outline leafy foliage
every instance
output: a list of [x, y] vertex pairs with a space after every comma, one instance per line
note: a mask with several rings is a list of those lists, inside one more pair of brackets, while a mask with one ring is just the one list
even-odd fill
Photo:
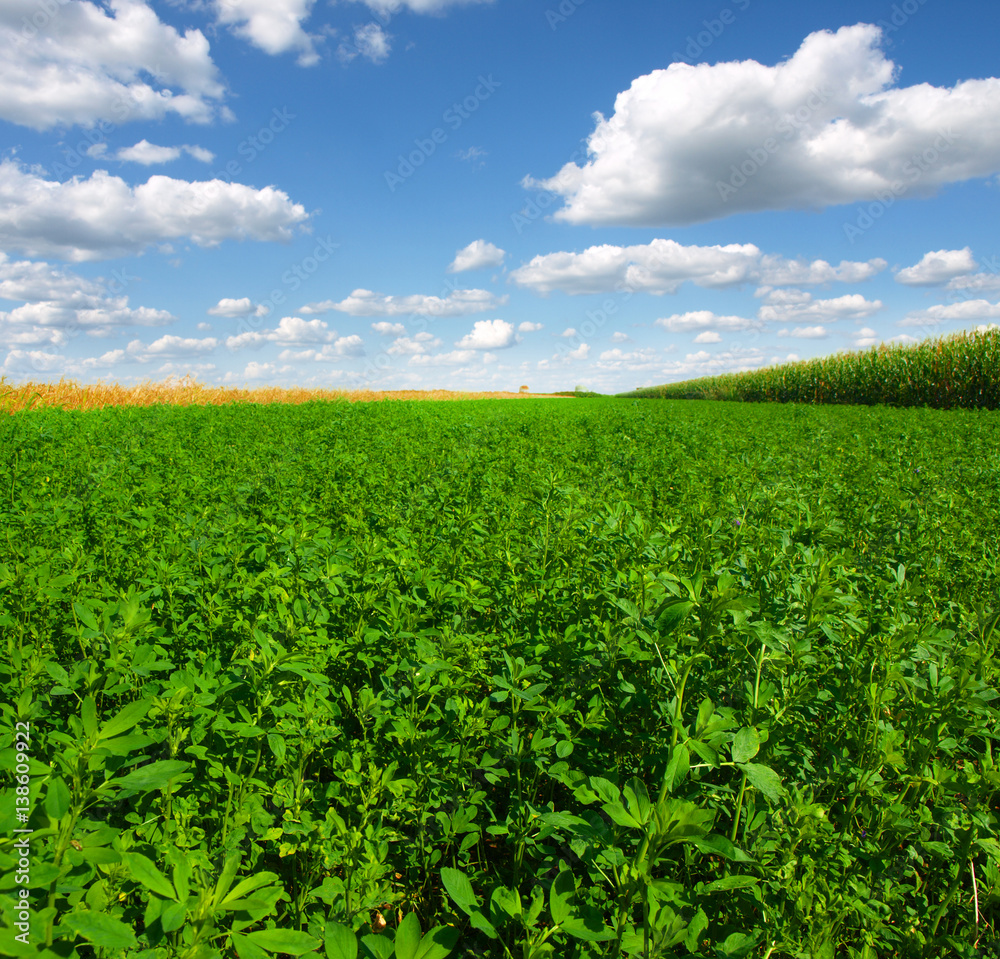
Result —
[[[996, 949], [1000, 908], [998, 650], [999, 421], [990, 412], [697, 404], [640, 404], [594, 398], [588, 403], [321, 404], [26, 412], [0, 419], [0, 612], [4, 768], [13, 768], [14, 723], [31, 723], [32, 946], [0, 942], [0, 955], [127, 957], [514, 957], [974, 957]], [[0, 804], [4, 926], [14, 922], [13, 789]]]

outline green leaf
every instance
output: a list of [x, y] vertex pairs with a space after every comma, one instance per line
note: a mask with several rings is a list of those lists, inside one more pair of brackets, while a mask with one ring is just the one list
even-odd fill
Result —
[[187, 911], [186, 902], [176, 902], [168, 904], [160, 917], [161, 927], [164, 933], [170, 933], [180, 928], [184, 923]]
[[98, 749], [116, 756], [125, 756], [138, 749], [144, 748], [154, 742], [150, 737], [142, 734], [131, 734], [116, 737], [109, 740], [101, 741]]
[[284, 739], [281, 735], [274, 733], [268, 733], [267, 738], [269, 747], [278, 763], [284, 762], [286, 753], [286, 744]]
[[696, 731], [701, 731], [707, 726], [715, 710], [714, 704], [711, 699], [706, 697], [700, 705], [697, 717], [696, 727]]
[[550, 912], [553, 920], [556, 924], [561, 924], [571, 916], [576, 889], [572, 872], [566, 869], [559, 872], [552, 884], [549, 895]]
[[611, 803], [606, 803], [601, 807], [605, 812], [617, 825], [630, 828], [642, 829], [642, 824], [629, 814], [619, 800]]
[[499, 939], [499, 934], [495, 928], [486, 918], [481, 912], [477, 911], [470, 914], [470, 923], [472, 927], [483, 932], [491, 939]]
[[421, 940], [422, 931], [416, 914], [411, 912], [405, 916], [403, 920], [398, 926], [395, 937], [395, 954], [398, 959], [415, 959], [418, 947]]
[[100, 627], [95, 616], [95, 612], [88, 607], [80, 603], [74, 602], [72, 605], [77, 618], [82, 622], [85, 627], [95, 632], [100, 632]]
[[737, 732], [732, 744], [732, 758], [735, 763], [745, 763], [756, 755], [760, 747], [760, 736], [758, 730], [754, 727], [744, 727]]
[[454, 927], [437, 926], [428, 932], [421, 941], [413, 959], [445, 959], [452, 951], [460, 938], [461, 932], [458, 928]]
[[494, 891], [491, 897], [491, 912], [495, 925], [501, 924], [504, 919], [514, 919], [522, 914], [522, 905], [520, 896], [516, 891], [499, 885]]
[[754, 860], [742, 850], [725, 837], [715, 834], [702, 837], [694, 838], [690, 841], [699, 851], [711, 855], [716, 855], [737, 862], [750, 862]]
[[759, 883], [759, 879], [755, 877], [743, 875], [736, 875], [726, 877], [712, 882], [706, 885], [702, 888], [702, 892], [707, 893], [712, 893], [729, 891], [747, 888], [755, 885]]
[[361, 938], [361, 945], [363, 952], [364, 959], [389, 959], [393, 954], [393, 944], [391, 940], [383, 936], [371, 935], [367, 935]]
[[443, 867], [440, 872], [443, 885], [451, 898], [462, 911], [471, 916], [480, 904], [473, 891], [471, 884], [465, 874], [460, 871], [450, 867]]
[[727, 959], [743, 959], [752, 951], [757, 942], [757, 936], [737, 932], [729, 935], [717, 949], [718, 955]]
[[88, 694], [84, 699], [82, 703], [81, 716], [85, 733], [89, 737], [93, 737], [97, 731], [97, 719], [96, 702], [92, 694]]
[[625, 787], [624, 794], [628, 802], [628, 810], [638, 822], [643, 825], [649, 820], [652, 810], [647, 790], [644, 783], [634, 776]]
[[695, 606], [694, 602], [675, 600], [668, 603], [655, 620], [656, 629], [662, 634], [669, 634], [680, 625]]
[[126, 732], [140, 722], [151, 708], [153, 703], [152, 699], [143, 699], [127, 705], [115, 716], [103, 724], [98, 734], [98, 740], [110, 739]]
[[296, 956], [300, 956], [314, 951], [320, 947], [320, 941], [304, 932], [293, 930], [269, 929], [248, 933], [247, 937], [256, 945], [269, 952], [280, 953]]
[[761, 764], [747, 763], [739, 766], [747, 775], [748, 781], [772, 802], [779, 802], [785, 792], [781, 779], [770, 767]]
[[701, 936], [708, 927], [709, 923], [705, 912], [700, 908], [689, 924], [685, 934], [685, 945], [689, 952], [694, 953], [699, 952]]
[[50, 783], [45, 797], [44, 806], [47, 815], [54, 820], [61, 820], [69, 809], [71, 800], [70, 792], [63, 778], [55, 778]]
[[673, 749], [666, 768], [665, 777], [668, 792], [672, 793], [686, 778], [690, 769], [690, 753], [685, 744], [678, 744]]
[[101, 913], [87, 911], [70, 913], [62, 917], [61, 925], [66, 926], [96, 946], [113, 950], [123, 950], [135, 947], [138, 943], [132, 928], [114, 917]]
[[950, 859], [954, 854], [953, 849], [945, 843], [937, 841], [922, 840], [921, 845], [931, 854], [943, 859]]
[[145, 856], [137, 853], [123, 853], [123, 861], [130, 874], [131, 878], [156, 893], [168, 899], [174, 900], [178, 898], [172, 885], [154, 863]]
[[588, 785], [604, 802], [608, 803], [617, 801], [621, 795], [619, 789], [612, 783], [604, 778], [592, 776], [588, 778]]
[[327, 959], [357, 959], [358, 949], [358, 941], [354, 932], [349, 928], [337, 922], [328, 921], [325, 927], [324, 942]]
[[170, 781], [186, 771], [191, 764], [176, 760], [160, 760], [139, 768], [113, 783], [121, 788], [139, 792], [149, 791], [166, 787]]
[[235, 950], [238, 959], [267, 959], [267, 953], [262, 949], [256, 945], [245, 935], [237, 933], [232, 933], [230, 940], [232, 946]]
[[277, 874], [272, 872], [262, 872], [243, 880], [234, 887], [226, 896], [221, 905], [225, 907], [245, 896], [252, 891], [270, 883], [278, 878]]
[[565, 921], [561, 926], [561, 930], [578, 939], [591, 942], [608, 941], [616, 938], [615, 932], [610, 928], [604, 925], [595, 910], [587, 910], [587, 914], [582, 917], [574, 917]]

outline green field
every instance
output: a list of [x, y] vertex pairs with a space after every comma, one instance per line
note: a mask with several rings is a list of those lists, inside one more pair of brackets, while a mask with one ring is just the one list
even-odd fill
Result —
[[[984, 411], [572, 399], [552, 400], [41, 410], [0, 418], [0, 614], [4, 773], [0, 842], [4, 921], [0, 955], [17, 955], [15, 902], [28, 902], [32, 943], [22, 954], [68, 957], [465, 957], [738, 956], [808, 959], [997, 955], [1000, 950], [1000, 771], [997, 766], [1000, 611], [1000, 414]], [[27, 870], [13, 848], [14, 828], [32, 828]], [[23, 770], [28, 802], [16, 807], [14, 770]]]

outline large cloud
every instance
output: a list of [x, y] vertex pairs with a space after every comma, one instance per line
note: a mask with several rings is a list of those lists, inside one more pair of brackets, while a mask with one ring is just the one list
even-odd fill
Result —
[[692, 66], [679, 62], [635, 79], [630, 88], [617, 96], [612, 117], [595, 114], [596, 126], [588, 141], [588, 160], [581, 166], [571, 161], [549, 180], [524, 179], [525, 186], [546, 188], [565, 199], [555, 219], [598, 225], [685, 225], [744, 211], [822, 207], [876, 198], [880, 193], [928, 195], [941, 184], [987, 176], [1000, 169], [1000, 79], [966, 80], [949, 89], [923, 85], [894, 87], [895, 67], [878, 49], [883, 35], [877, 26], [862, 24], [808, 35], [793, 57], [772, 67], [751, 60]]
[[445, 297], [418, 294], [401, 296], [386, 295], [360, 288], [353, 291], [347, 298], [338, 302], [330, 300], [308, 304], [300, 311], [306, 314], [318, 314], [334, 310], [356, 316], [392, 316], [413, 315], [447, 317], [463, 316], [492, 309], [506, 302], [507, 297], [497, 297], [488, 291], [478, 289], [454, 290]]
[[895, 275], [896, 282], [912, 286], [930, 286], [939, 285], [969, 273], [978, 268], [969, 246], [961, 250], [942, 250], [925, 254], [917, 264], [900, 270]]
[[151, 244], [187, 237], [200, 246], [213, 246], [228, 238], [281, 241], [290, 239], [294, 229], [308, 218], [303, 206], [293, 203], [285, 193], [271, 186], [260, 189], [219, 180], [193, 182], [154, 175], [145, 183], [131, 188], [123, 179], [98, 170], [88, 179], [75, 178], [62, 184], [25, 171], [14, 161], [0, 162], [0, 248], [21, 251], [29, 255], [52, 256], [77, 262], [138, 254]]
[[501, 319], [475, 321], [473, 330], [454, 344], [460, 350], [489, 350], [506, 348], [514, 345], [517, 340], [513, 325]]
[[38, 130], [73, 124], [90, 126], [102, 120], [113, 122], [160, 119], [172, 113], [192, 122], [209, 122], [216, 114], [225, 91], [209, 53], [209, 42], [199, 30], [178, 31], [160, 21], [154, 11], [140, 0], [109, 0], [109, 10], [87, 0], [39, 2], [35, 0], [4, 0], [0, 9], [0, 118]]
[[655, 239], [649, 243], [624, 247], [606, 244], [590, 247], [579, 253], [559, 252], [535, 256], [529, 263], [513, 271], [510, 278], [518, 285], [543, 294], [556, 290], [571, 294], [589, 294], [613, 291], [642, 292], [659, 294], [675, 292], [685, 280], [707, 288], [723, 288], [750, 282], [773, 286], [821, 284], [837, 281], [854, 282], [868, 278], [885, 268], [886, 262], [878, 258], [864, 263], [844, 261], [837, 268], [822, 260], [811, 261], [791, 260], [772, 254], [765, 255], [753, 244], [686, 246], [669, 239]]

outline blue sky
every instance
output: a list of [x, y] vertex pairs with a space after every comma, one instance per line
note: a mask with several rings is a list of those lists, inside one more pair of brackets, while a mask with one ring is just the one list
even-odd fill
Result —
[[1000, 5], [978, 0], [875, 2], [520, 0], [0, 0], [0, 372], [9, 382], [66, 378], [131, 382], [191, 374], [205, 383], [394, 389], [621, 390], [895, 341], [904, 342], [1000, 322], [1000, 62]]

